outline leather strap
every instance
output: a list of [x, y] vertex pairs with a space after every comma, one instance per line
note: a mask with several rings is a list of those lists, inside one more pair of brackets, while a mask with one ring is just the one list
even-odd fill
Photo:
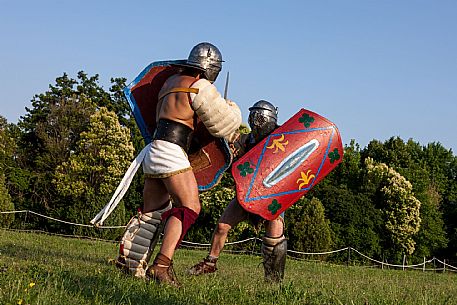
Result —
[[175, 87], [165, 92], [159, 96], [159, 100], [160, 100], [167, 95], [172, 93], [176, 93], [181, 92], [198, 94], [199, 90], [198, 88], [191, 88], [179, 87]]

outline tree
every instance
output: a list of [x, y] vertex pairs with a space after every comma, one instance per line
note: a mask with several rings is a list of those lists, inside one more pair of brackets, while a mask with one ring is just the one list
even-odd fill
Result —
[[[65, 73], [49, 86], [49, 90], [43, 93], [35, 95], [31, 102], [32, 107], [26, 108], [27, 112], [20, 120], [18, 124], [18, 147], [16, 157], [16, 173], [7, 177], [8, 183], [14, 186], [12, 195], [20, 208], [53, 215], [59, 217], [58, 213], [63, 210], [68, 203], [56, 189], [52, 182], [58, 166], [67, 161], [77, 149], [77, 143], [82, 132], [88, 130], [89, 118], [98, 108], [105, 107], [116, 112], [121, 125], [131, 127], [135, 125], [134, 120], [129, 115], [129, 107], [123, 95], [125, 84], [125, 78], [111, 78], [112, 85], [108, 93], [98, 84], [98, 75], [89, 76], [81, 70], [75, 79], [71, 78]], [[42, 219], [37, 219], [35, 225], [45, 229], [60, 230], [59, 226]], [[129, 206], [137, 206], [141, 199], [136, 193], [129, 191], [124, 198], [129, 202]], [[132, 128], [132, 132], [138, 150], [142, 148], [142, 140], [138, 130]], [[131, 186], [139, 185], [137, 177]]]
[[[46, 120], [38, 120], [33, 127], [33, 130], [28, 133], [23, 134], [22, 142], [28, 138], [33, 138], [36, 144], [30, 143], [21, 146], [22, 150], [19, 159], [19, 165], [23, 168], [29, 170], [29, 184], [25, 192], [25, 196], [29, 199], [25, 208], [33, 210], [37, 212], [51, 213], [65, 201], [60, 200], [52, 182], [57, 167], [67, 160], [76, 149], [76, 144], [79, 139], [80, 135], [87, 127], [89, 123], [89, 118], [96, 108], [92, 101], [84, 95], [61, 97], [60, 101], [53, 98], [52, 103], [46, 104]], [[45, 225], [43, 222], [39, 225]]]
[[441, 197], [437, 190], [431, 184], [425, 196], [422, 197], [420, 201], [422, 202], [420, 209], [421, 225], [419, 231], [415, 237], [416, 246], [416, 250], [413, 255], [416, 257], [418, 262], [424, 257], [434, 256], [445, 248], [447, 247], [448, 241], [444, 227], [444, 223], [441, 211], [438, 209], [441, 201]]
[[[5, 185], [5, 181], [4, 177], [1, 173], [0, 176], [0, 212], [9, 211], [14, 211], [14, 205], [9, 194], [7, 189]], [[14, 220], [14, 214], [0, 214], [0, 227], [9, 227]]]
[[444, 216], [443, 217], [445, 222], [446, 230], [449, 239], [448, 248], [441, 253], [446, 257], [452, 258], [457, 261], [457, 157], [454, 157], [452, 161], [444, 165], [449, 168], [448, 175], [448, 183], [440, 208]]
[[375, 207], [374, 203], [369, 195], [359, 190], [355, 191], [347, 188], [343, 185], [334, 185], [330, 183], [324, 185], [320, 185], [313, 191], [312, 195], [320, 199], [325, 209], [325, 216], [330, 222], [330, 227], [334, 235], [332, 237], [334, 248], [338, 249], [350, 246], [372, 257], [376, 257], [380, 258], [382, 254], [381, 236], [382, 232], [382, 218], [381, 211]]
[[[91, 116], [87, 131], [81, 133], [75, 152], [67, 160], [57, 167], [54, 182], [59, 193], [72, 203], [62, 211], [61, 215], [65, 213], [68, 220], [75, 221], [88, 224], [90, 220], [108, 201], [129, 165], [133, 157], [134, 148], [130, 140], [130, 134], [128, 128], [120, 126], [115, 112], [108, 111], [105, 107], [102, 107]], [[124, 208], [122, 202], [114, 213], [114, 217], [109, 218], [108, 222], [119, 225], [125, 224]]]
[[415, 198], [412, 192], [412, 184], [394, 170], [383, 163], [376, 164], [370, 157], [365, 160], [367, 170], [368, 180], [375, 185], [379, 195], [376, 199], [383, 211], [386, 231], [390, 233], [389, 240], [395, 249], [403, 249], [406, 254], [413, 254], [415, 247], [415, 242], [413, 237], [419, 230], [421, 221], [420, 216], [420, 201]]
[[319, 199], [314, 197], [310, 199], [303, 197], [291, 207], [287, 210], [286, 214], [287, 236], [288, 234], [289, 247], [297, 251], [314, 252], [321, 252], [330, 250], [332, 245], [332, 234], [329, 220], [325, 218], [324, 211], [324, 207]]
[[[14, 139], [10, 135], [9, 131], [9, 127], [7, 121], [4, 117], [0, 116], [0, 211], [10, 211], [14, 210], [14, 206], [13, 202], [6, 185], [5, 177], [4, 173], [10, 173], [13, 165], [13, 157], [16, 145]], [[4, 227], [8, 227], [14, 220], [14, 214], [0, 214], [0, 226]]]
[[11, 163], [15, 149], [16, 145], [14, 139], [10, 136], [8, 128], [9, 128], [7, 121], [4, 117], [0, 116], [0, 172], [4, 172]]
[[[367, 148], [362, 151], [362, 158], [365, 159], [371, 157], [378, 162], [384, 163], [395, 170], [410, 182], [415, 196], [421, 203], [420, 211], [421, 225], [418, 233], [414, 238], [416, 245], [416, 250], [413, 255], [421, 259], [425, 256], [436, 256], [440, 254], [447, 243], [445, 227], [454, 220], [446, 218], [449, 213], [445, 212], [445, 207], [448, 201], [447, 196], [450, 186], [455, 180], [452, 175], [452, 166], [447, 166], [452, 164], [453, 157], [451, 151], [447, 150], [438, 143], [431, 143], [424, 147], [410, 138], [406, 143], [398, 137], [393, 137], [383, 143], [376, 141], [371, 141]], [[366, 181], [361, 184], [367, 187]], [[451, 234], [452, 230], [448, 230], [447, 234]]]

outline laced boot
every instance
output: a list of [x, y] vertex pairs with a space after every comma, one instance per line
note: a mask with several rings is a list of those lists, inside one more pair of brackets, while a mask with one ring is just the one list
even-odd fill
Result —
[[174, 271], [173, 266], [173, 261], [164, 255], [160, 253], [158, 253], [153, 263], [153, 265], [148, 268], [146, 272], [146, 276], [148, 280], [152, 280], [158, 283], [165, 284], [178, 288], [181, 286]]
[[215, 257], [208, 255], [208, 256], [198, 263], [189, 269], [188, 272], [189, 275], [198, 275], [210, 273], [213, 273], [217, 271], [216, 263], [218, 259], [219, 258]]

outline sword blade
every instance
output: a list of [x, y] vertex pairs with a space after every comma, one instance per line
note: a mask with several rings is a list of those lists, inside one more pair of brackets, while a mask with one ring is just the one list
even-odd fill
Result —
[[228, 90], [229, 80], [229, 70], [227, 73], [225, 86], [224, 93], [224, 99], [227, 99]]

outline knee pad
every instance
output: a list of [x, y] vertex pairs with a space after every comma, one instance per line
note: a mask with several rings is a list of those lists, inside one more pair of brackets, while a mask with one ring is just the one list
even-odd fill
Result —
[[196, 220], [198, 216], [198, 214], [189, 208], [185, 207], [175, 207], [171, 209], [162, 214], [162, 220], [165, 221], [171, 217], [173, 216], [180, 220], [182, 224], [182, 232], [178, 242], [176, 246], [176, 248], [178, 248], [185, 235], [191, 226]]
[[163, 213], [171, 208], [171, 202], [166, 207], [160, 210], [145, 213], [139, 212], [137, 216], [132, 217], [127, 226], [120, 243], [119, 255], [116, 264], [123, 269], [136, 277], [144, 278], [146, 269], [153, 251], [163, 227], [161, 225]]
[[267, 237], [265, 236], [262, 241], [262, 254], [265, 274], [265, 278], [267, 281], [280, 282], [284, 277], [285, 264], [286, 260], [287, 248], [287, 239], [283, 236], [276, 238]]

